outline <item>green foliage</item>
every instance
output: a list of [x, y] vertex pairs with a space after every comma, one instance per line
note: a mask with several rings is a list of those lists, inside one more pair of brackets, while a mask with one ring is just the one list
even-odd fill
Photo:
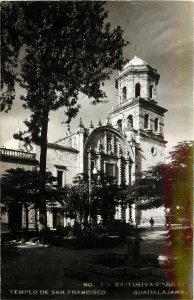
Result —
[[47, 146], [47, 138], [49, 115], [50, 111], [55, 111], [61, 107], [65, 107], [65, 112], [68, 122], [77, 115], [80, 107], [77, 102], [80, 93], [84, 94], [95, 104], [102, 102], [106, 96], [101, 87], [110, 76], [113, 70], [121, 69], [125, 62], [123, 58], [122, 49], [127, 44], [122, 37], [123, 32], [119, 26], [111, 31], [109, 23], [105, 23], [108, 14], [103, 7], [104, 2], [98, 1], [36, 1], [21, 1], [17, 2], [9, 2], [2, 6], [2, 29], [3, 51], [2, 84], [8, 86], [9, 96], [5, 93], [2, 99], [1, 109], [6, 111], [10, 109], [13, 101], [14, 89], [14, 83], [13, 62], [18, 61], [19, 49], [22, 53], [19, 68], [20, 72], [18, 78], [21, 87], [25, 88], [25, 93], [20, 98], [24, 102], [23, 106], [31, 111], [30, 120], [25, 121], [28, 136], [23, 137], [26, 143], [32, 141], [40, 145], [41, 150], [40, 161], [40, 221], [46, 225], [45, 181]]
[[193, 153], [193, 141], [181, 141], [183, 142], [179, 142], [176, 146], [173, 147], [172, 151], [169, 152], [169, 156], [168, 158], [172, 161], [170, 162], [172, 166], [182, 167], [186, 167], [188, 168], [192, 167]]
[[93, 178], [92, 197], [92, 205], [91, 210], [92, 218], [95, 220], [98, 214], [99, 215], [101, 216], [105, 225], [113, 220], [114, 215], [116, 210], [116, 206], [119, 202], [119, 193], [120, 189], [114, 177], [110, 177], [106, 176], [103, 174], [98, 174], [96, 178]]
[[164, 203], [164, 186], [165, 174], [166, 168], [167, 166], [163, 164], [158, 164], [158, 165], [151, 167], [146, 171], [145, 171], [140, 174], [138, 174], [137, 179], [134, 184], [130, 187], [129, 188], [130, 198], [132, 198], [138, 201], [137, 207], [140, 209], [148, 209], [161, 207]]
[[[75, 179], [74, 180], [75, 184], [73, 185], [67, 185], [62, 188], [59, 189], [59, 196], [56, 200], [61, 204], [64, 209], [64, 214], [65, 212], [66, 217], [69, 217], [73, 219], [78, 223], [87, 222], [89, 211], [88, 195], [89, 195], [88, 187], [88, 183], [82, 179], [81, 175], [77, 175]], [[80, 177], [80, 181], [78, 181], [78, 177]]]
[[[2, 179], [1, 185], [2, 189], [2, 203], [8, 206], [14, 202], [23, 204], [28, 206], [32, 204], [38, 204], [39, 198], [39, 172], [37, 171], [25, 170], [21, 168], [14, 169], [10, 169], [6, 170], [6, 174], [3, 174]], [[46, 179], [46, 198], [51, 201], [55, 198], [55, 185], [56, 179], [51, 173], [47, 172]]]
[[88, 182], [88, 175], [83, 173], [80, 173], [76, 174], [76, 175], [73, 179], [73, 184], [79, 184], [77, 185], [83, 184], [87, 184]]
[[185, 141], [177, 144], [169, 154], [170, 154], [169, 158], [171, 159], [168, 164], [159, 164], [155, 166], [149, 168], [148, 170], [138, 174], [136, 182], [128, 189], [130, 196], [129, 198], [136, 199], [137, 203], [137, 207], [141, 209], [146, 209], [157, 208], [163, 206], [171, 209], [175, 211], [177, 207], [184, 207], [186, 211], [185, 214], [189, 215], [191, 210], [192, 176], [192, 142]]
[[171, 184], [169, 189], [169, 193], [165, 195], [165, 206], [169, 208], [172, 214], [171, 218], [173, 223], [188, 222], [192, 223], [193, 217], [193, 141], [184, 141], [179, 143], [173, 149], [170, 153], [171, 162], [170, 163], [170, 169], [169, 176]]
[[13, 2], [2, 2], [1, 5], [1, 86], [2, 90], [1, 97], [1, 110], [5, 110], [7, 113], [11, 107], [13, 103], [15, 96], [15, 81], [17, 76], [17, 72], [18, 60], [19, 51], [23, 43], [22, 35], [22, 31], [23, 11]]
[[[111, 221], [115, 213], [116, 206], [120, 200], [119, 195], [120, 189], [117, 184], [114, 178], [105, 176], [102, 173], [92, 177], [91, 208], [91, 214], [92, 220], [96, 220], [98, 214], [102, 217], [104, 224]], [[74, 185], [66, 186], [60, 189], [61, 196], [58, 199], [58, 200], [64, 208], [66, 216], [74, 219], [80, 223], [88, 223], [89, 207], [89, 188], [88, 175], [81, 173], [75, 176], [73, 180]]]
[[[69, 120], [77, 114], [79, 107], [77, 103], [79, 92], [86, 94], [89, 98], [93, 98], [92, 102], [95, 104], [101, 102], [106, 95], [101, 88], [101, 83], [110, 78], [112, 70], [121, 68], [124, 62], [122, 54], [122, 48], [127, 44], [122, 37], [123, 32], [119, 26], [111, 31], [109, 23], [103, 23], [109, 14], [103, 9], [104, 2], [70, 2], [62, 2], [15, 2], [7, 3], [2, 6], [2, 30], [3, 44], [5, 49], [9, 48], [11, 52], [5, 50], [3, 53], [2, 69], [3, 73], [2, 79], [5, 84], [9, 80], [4, 80], [5, 76], [7, 63], [14, 52], [14, 60], [18, 58], [19, 49], [23, 45], [24, 47], [20, 64], [20, 84], [27, 90], [27, 94], [20, 98], [25, 102], [23, 107], [28, 108], [32, 111], [31, 120], [26, 123], [29, 129], [29, 132], [33, 132], [33, 126], [41, 128], [41, 119], [43, 111], [47, 111], [56, 110], [63, 106], [67, 107], [66, 114]], [[4, 98], [2, 109], [10, 109], [11, 103]], [[39, 126], [34, 121], [40, 119]], [[12, 63], [9, 67], [13, 67]]]

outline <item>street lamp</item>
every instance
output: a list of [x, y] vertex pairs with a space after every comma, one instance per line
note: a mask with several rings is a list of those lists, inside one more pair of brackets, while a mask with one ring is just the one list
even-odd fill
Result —
[[88, 221], [90, 225], [91, 223], [91, 201], [92, 185], [92, 174], [96, 175], [98, 172], [97, 167], [96, 169], [95, 165], [92, 171], [92, 173], [90, 169], [89, 170], [89, 214]]

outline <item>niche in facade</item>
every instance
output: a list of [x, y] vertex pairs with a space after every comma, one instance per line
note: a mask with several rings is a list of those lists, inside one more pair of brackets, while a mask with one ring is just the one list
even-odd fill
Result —
[[122, 102], [128, 101], [127, 100], [127, 88], [124, 86], [122, 90]]
[[150, 85], [149, 90], [149, 96], [151, 100], [153, 97], [153, 87], [154, 86]]
[[130, 114], [127, 118], [127, 128], [131, 129], [132, 127], [133, 129], [133, 116], [131, 115]]
[[154, 123], [154, 129], [157, 133], [158, 129], [158, 118], [155, 118]]
[[140, 83], [137, 83], [135, 86], [135, 98], [140, 97], [141, 87]]
[[59, 170], [57, 170], [57, 183], [58, 187], [62, 187], [63, 185], [63, 171]]
[[122, 131], [122, 119], [119, 119], [117, 122], [117, 126], [118, 130]]
[[145, 114], [144, 117], [144, 128], [147, 129], [149, 128], [149, 114]]

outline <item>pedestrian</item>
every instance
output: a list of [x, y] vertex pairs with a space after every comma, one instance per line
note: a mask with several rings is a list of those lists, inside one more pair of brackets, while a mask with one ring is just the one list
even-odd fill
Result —
[[154, 220], [151, 216], [150, 223], [152, 229], [154, 225]]

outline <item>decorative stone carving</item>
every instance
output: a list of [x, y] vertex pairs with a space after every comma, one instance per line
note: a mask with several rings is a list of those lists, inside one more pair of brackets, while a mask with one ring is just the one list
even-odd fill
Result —
[[113, 134], [111, 137], [111, 141], [112, 151], [114, 155], [115, 153], [115, 137]]
[[105, 130], [104, 137], [104, 151], [107, 155], [108, 146], [107, 139], [107, 133]]

